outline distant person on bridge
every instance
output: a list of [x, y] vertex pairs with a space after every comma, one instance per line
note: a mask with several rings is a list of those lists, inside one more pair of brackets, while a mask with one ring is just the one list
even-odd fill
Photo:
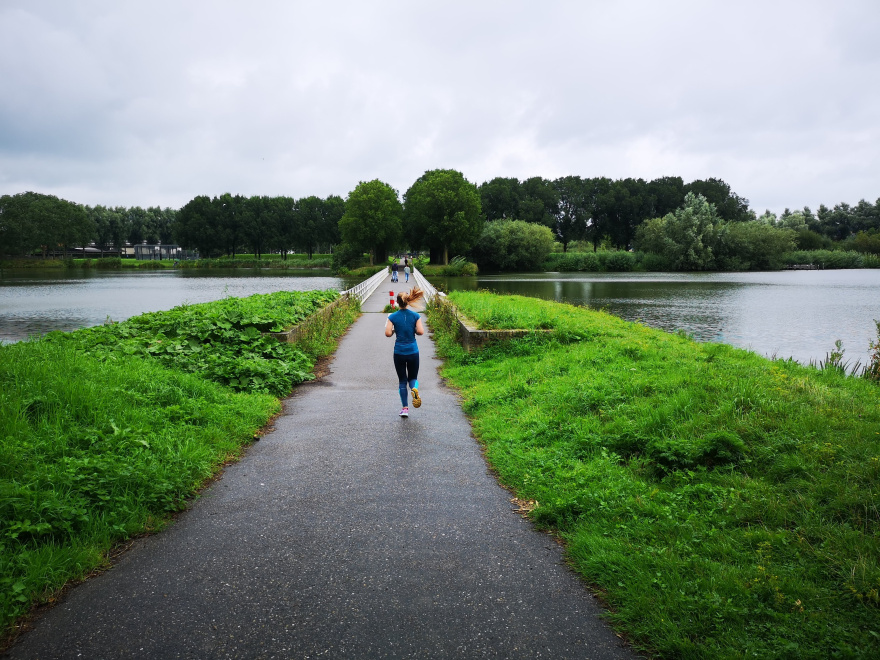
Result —
[[408, 264], [404, 267], [405, 278], [405, 282], [408, 282], [410, 273], [410, 268]]
[[391, 282], [398, 282], [398, 269], [399, 265], [397, 259], [392, 263], [391, 270]]
[[419, 314], [407, 308], [410, 304], [423, 298], [424, 292], [417, 286], [407, 292], [397, 294], [398, 311], [388, 316], [385, 328], [385, 337], [396, 336], [393, 359], [399, 382], [399, 392], [402, 408], [399, 414], [402, 417], [408, 417], [408, 387], [412, 389], [413, 408], [421, 407], [421, 401], [418, 390], [419, 351], [415, 336], [424, 334], [424, 326]]

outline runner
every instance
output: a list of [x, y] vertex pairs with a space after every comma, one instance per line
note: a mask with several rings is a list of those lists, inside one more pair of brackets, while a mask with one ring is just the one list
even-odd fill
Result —
[[398, 293], [397, 298], [399, 310], [388, 316], [385, 327], [385, 337], [396, 335], [393, 358], [399, 382], [399, 392], [402, 408], [398, 416], [408, 417], [408, 386], [412, 389], [413, 407], [418, 408], [422, 403], [418, 389], [419, 352], [415, 335], [424, 335], [424, 325], [418, 313], [407, 308], [410, 304], [421, 299], [425, 293], [417, 286], [406, 293]]

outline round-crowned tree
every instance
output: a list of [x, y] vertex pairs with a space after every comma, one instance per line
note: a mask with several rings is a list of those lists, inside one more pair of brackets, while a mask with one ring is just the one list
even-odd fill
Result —
[[402, 220], [403, 210], [396, 190], [389, 185], [378, 180], [361, 182], [348, 196], [345, 202], [345, 211], [339, 222], [339, 230], [343, 243], [370, 253], [371, 264], [385, 261], [389, 250], [400, 243], [402, 232]]
[[425, 172], [405, 193], [404, 200], [407, 240], [412, 247], [426, 247], [431, 250], [432, 258], [448, 265], [450, 252], [464, 253], [472, 247], [479, 237], [484, 223], [479, 192], [476, 186], [467, 181], [459, 171], [438, 169]]
[[481, 269], [508, 271], [534, 271], [540, 269], [541, 265], [553, 249], [554, 239], [552, 230], [545, 226], [518, 220], [496, 220], [486, 224], [480, 237], [471, 252], [474, 259]]

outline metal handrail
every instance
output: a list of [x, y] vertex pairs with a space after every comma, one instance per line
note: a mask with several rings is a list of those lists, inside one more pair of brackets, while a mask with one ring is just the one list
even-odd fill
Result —
[[388, 273], [388, 269], [382, 269], [368, 279], [349, 289], [342, 291], [342, 295], [347, 295], [356, 298], [361, 304], [374, 292], [385, 279]]

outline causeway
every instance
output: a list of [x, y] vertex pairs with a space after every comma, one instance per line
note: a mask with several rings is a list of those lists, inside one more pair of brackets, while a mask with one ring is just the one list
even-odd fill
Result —
[[164, 532], [137, 541], [112, 569], [72, 589], [58, 605], [45, 611], [8, 652], [10, 658], [158, 658], [572, 658], [617, 659], [637, 657], [600, 619], [600, 606], [566, 564], [560, 547], [552, 537], [534, 530], [489, 471], [454, 391], [443, 386], [430, 336], [420, 337], [420, 392], [425, 404], [402, 419], [392, 358], [393, 340], [385, 337], [383, 308], [396, 288], [409, 286], [387, 280], [362, 304], [364, 312], [342, 340], [325, 376], [297, 388], [269, 433], [251, 447]]

